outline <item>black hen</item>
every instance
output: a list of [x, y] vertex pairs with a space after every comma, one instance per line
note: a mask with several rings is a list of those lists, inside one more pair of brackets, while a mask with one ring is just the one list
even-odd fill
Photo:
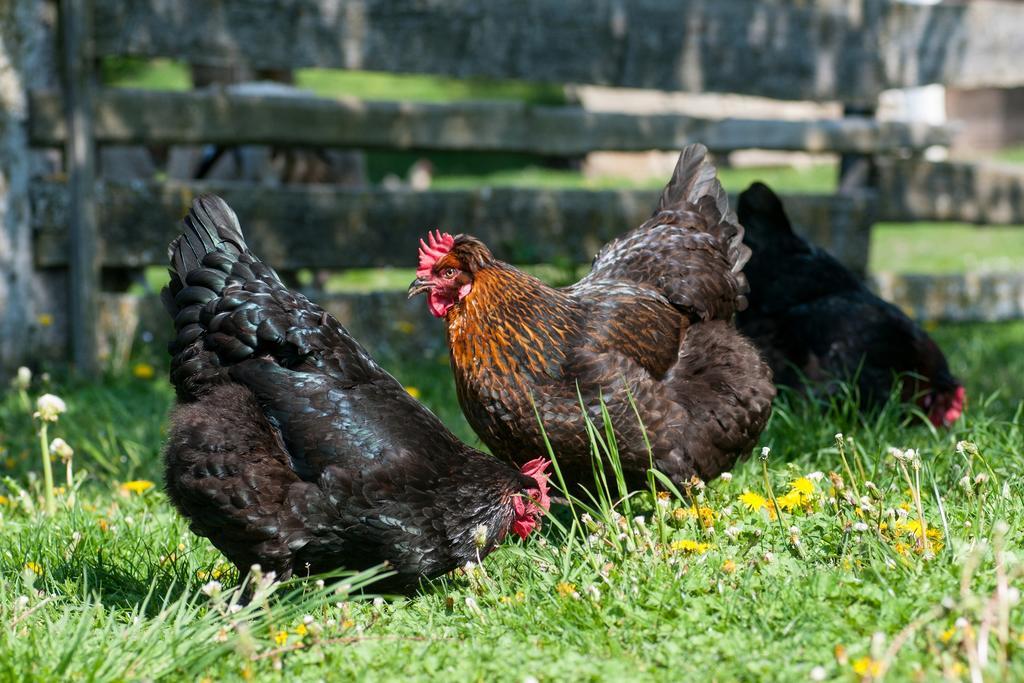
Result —
[[286, 287], [271, 268], [260, 262], [247, 248], [235, 214], [219, 197], [203, 196], [194, 202], [181, 236], [170, 245], [171, 282], [163, 292], [164, 304], [176, 323], [171, 378], [180, 400], [172, 415], [166, 458], [166, 486], [169, 496], [197, 534], [208, 537], [244, 574], [254, 562], [284, 578], [341, 568], [365, 569], [386, 561], [396, 574], [383, 585], [387, 590], [406, 590], [487, 554], [512, 530], [524, 537], [536, 526], [540, 506], [547, 506], [545, 462], [534, 461], [521, 472], [461, 443], [393, 377], [383, 370], [331, 315]]
[[753, 253], [744, 271], [750, 284], [749, 308], [738, 315], [739, 328], [756, 343], [772, 367], [776, 383], [799, 388], [805, 379], [818, 391], [833, 391], [839, 381], [856, 380], [863, 406], [878, 405], [889, 398], [895, 378], [903, 375], [902, 396], [904, 401], [916, 398], [935, 426], [952, 424], [961, 414], [965, 399], [964, 387], [951, 375], [943, 353], [924, 331], [895, 306], [874, 295], [860, 280], [824, 251], [807, 243], [794, 233], [779, 198], [765, 185], [757, 182], [739, 196], [738, 215]]

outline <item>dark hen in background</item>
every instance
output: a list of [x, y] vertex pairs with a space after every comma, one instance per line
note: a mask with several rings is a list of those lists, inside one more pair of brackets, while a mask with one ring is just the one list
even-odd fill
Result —
[[765, 185], [757, 182], [739, 196], [738, 218], [746, 230], [746, 241], [753, 252], [745, 270], [750, 285], [749, 308], [738, 315], [739, 328], [757, 344], [772, 367], [777, 384], [802, 388], [805, 378], [817, 392], [834, 392], [838, 382], [856, 380], [863, 407], [877, 405], [889, 399], [895, 378], [904, 375], [901, 391], [903, 401], [915, 399], [935, 426], [949, 425], [961, 415], [965, 400], [965, 389], [950, 373], [946, 359], [934, 341], [900, 309], [876, 296], [854, 275], [823, 250], [809, 244], [794, 233], [779, 198]]
[[768, 367], [733, 325], [733, 314], [746, 305], [746, 283], [742, 270], [750, 253], [703, 145], [685, 148], [650, 220], [603, 247], [596, 257], [589, 275], [570, 287], [556, 289], [494, 257], [488, 247], [472, 236], [433, 235], [421, 248], [418, 274], [409, 294], [426, 293], [429, 310], [445, 321], [460, 403], [469, 422], [494, 454], [515, 463], [547, 452], [538, 415], [563, 471], [574, 483], [592, 484], [592, 452], [580, 406], [600, 426], [603, 400], [616, 432], [618, 450], [628, 484], [643, 487], [651, 464], [680, 486], [695, 476], [710, 481], [750, 453], [769, 417], [774, 391]]
[[179, 238], [170, 245], [171, 281], [162, 298], [176, 325], [171, 376], [179, 401], [172, 414], [166, 457], [166, 488], [171, 499], [197, 534], [207, 537], [244, 575], [254, 563], [282, 578], [342, 568], [364, 569], [386, 561], [397, 574], [377, 587], [402, 591], [488, 554], [511, 530], [524, 537], [536, 526], [540, 505], [547, 506], [545, 463], [532, 461], [521, 472], [458, 441], [431, 412], [414, 400], [397, 380], [382, 369], [333, 317], [301, 295], [288, 290], [275, 273], [248, 250], [234, 212], [217, 196], [196, 199]]

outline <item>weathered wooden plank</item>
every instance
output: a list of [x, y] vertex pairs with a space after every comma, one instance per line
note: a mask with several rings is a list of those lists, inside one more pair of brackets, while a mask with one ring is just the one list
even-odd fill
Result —
[[1024, 318], [1024, 273], [1008, 272], [936, 275], [919, 275], [884, 273], [873, 276], [873, 288], [884, 298], [895, 303], [917, 320], [947, 321], [952, 322], [1017, 320]]
[[[808, 121], [700, 118], [676, 115], [640, 115], [587, 111], [578, 107], [531, 106], [523, 103], [486, 101], [440, 104], [316, 98], [297, 91], [294, 96], [255, 96], [216, 90], [169, 92], [108, 89], [101, 92], [95, 108], [95, 136], [100, 143], [159, 143], [287, 144], [323, 146], [439, 150], [512, 151], [552, 155], [574, 155], [601, 150], [636, 151], [677, 149], [698, 140], [716, 152], [753, 148], [819, 152], [883, 153], [951, 143], [951, 131], [945, 127], [857, 118]], [[32, 135], [34, 144], [49, 145], [63, 143], [67, 134], [58, 93], [34, 93], [32, 101]]]
[[96, 0], [98, 49], [105, 55], [164, 56], [212, 64], [244, 63], [256, 67], [294, 68], [312, 66], [609, 85], [670, 90], [735, 92], [787, 99], [832, 99], [872, 102], [882, 89], [940, 82], [967, 87], [1024, 84], [1018, 56], [1024, 51], [1024, 5], [986, 0], [929, 7], [882, 0], [676, 0], [520, 0], [513, 2], [466, 0], [217, 0], [151, 0], [127, 3], [119, 0]]
[[879, 220], [896, 221], [957, 221], [990, 224], [1024, 224], [1024, 166], [1005, 164], [949, 162], [929, 162], [917, 159], [913, 160], [884, 159], [879, 162]]
[[[919, 322], [961, 322], [1018, 320], [1024, 318], [1024, 275], [1016, 273], [993, 273], [982, 275], [900, 275], [888, 273], [875, 276], [872, 286], [885, 298], [894, 302]], [[386, 354], [422, 358], [429, 351], [445, 355], [443, 331], [439, 322], [431, 316], [420, 300], [408, 301], [403, 292], [388, 291], [365, 294], [312, 294], [315, 301], [333, 314], [375, 355]], [[102, 306], [117, 313], [105, 317], [101, 324], [101, 338], [111, 338], [123, 333], [123, 329], [133, 327], [153, 334], [158, 344], [171, 337], [171, 323], [156, 296], [138, 297], [121, 294], [102, 294]]]
[[77, 370], [85, 375], [93, 375], [98, 371], [96, 341], [96, 297], [99, 286], [99, 265], [96, 255], [97, 232], [95, 197], [95, 148], [92, 113], [94, 84], [92, 42], [92, 16], [90, 0], [63, 0], [60, 11], [63, 40], [64, 78], [67, 130], [65, 153], [68, 173], [69, 211], [68, 221], [70, 236], [68, 247], [70, 291], [69, 298], [70, 338], [72, 358]]
[[[427, 230], [437, 227], [452, 232], [470, 232], [484, 239], [501, 258], [518, 263], [587, 262], [606, 241], [645, 220], [655, 205], [656, 191], [598, 191], [503, 188], [451, 191], [340, 190], [328, 187], [267, 188], [243, 183], [109, 183], [97, 184], [100, 231], [99, 252], [103, 266], [134, 267], [165, 263], [167, 243], [175, 236], [178, 222], [195, 196], [204, 191], [218, 192], [237, 212], [251, 244], [266, 262], [283, 269], [414, 266], [416, 243]], [[785, 197], [786, 206], [798, 230], [828, 248], [851, 267], [862, 272], [866, 261], [868, 235], [873, 216], [870, 197], [803, 196]], [[51, 182], [34, 186], [37, 264], [46, 267], [65, 265], [68, 213], [65, 186]]]

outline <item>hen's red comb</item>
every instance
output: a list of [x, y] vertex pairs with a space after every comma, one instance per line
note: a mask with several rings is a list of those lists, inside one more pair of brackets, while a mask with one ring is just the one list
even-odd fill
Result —
[[452, 235], [436, 230], [428, 233], [427, 240], [420, 239], [418, 268], [416, 272], [417, 277], [424, 277], [429, 276], [433, 267], [437, 261], [450, 251], [454, 244], [454, 239]]

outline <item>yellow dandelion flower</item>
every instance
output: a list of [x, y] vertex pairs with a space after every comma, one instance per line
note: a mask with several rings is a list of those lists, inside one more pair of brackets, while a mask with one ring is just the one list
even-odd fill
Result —
[[670, 550], [677, 552], [681, 552], [691, 554], [701, 554], [705, 552], [710, 548], [710, 544], [698, 542], [690, 539], [684, 539], [675, 541], [670, 544]]
[[908, 550], [907, 545], [901, 542], [897, 542], [894, 546], [894, 551], [898, 554], [904, 556], [908, 555]]
[[657, 494], [657, 498], [661, 500], [667, 500], [671, 497], [670, 496], [669, 492], [665, 491], [659, 491]]
[[716, 514], [712, 508], [706, 506], [702, 506], [697, 509], [697, 515], [703, 527], [708, 528], [713, 527]]
[[98, 525], [103, 533], [109, 531], [109, 525], [108, 521], [104, 518], [100, 518], [98, 521]]
[[768, 500], [764, 497], [748, 490], [741, 494], [738, 499], [740, 503], [751, 511], [755, 512], [763, 508], [768, 508]]
[[306, 625], [301, 622], [294, 630], [295, 634], [300, 637], [304, 637], [308, 633], [308, 629]]
[[40, 313], [36, 319], [38, 324], [43, 327], [48, 327], [52, 325], [54, 321], [53, 315], [49, 313]]
[[10, 505], [10, 501], [7, 497], [0, 495], [0, 505]]
[[43, 576], [43, 569], [38, 563], [30, 561], [24, 565], [25, 569], [29, 570], [37, 576]]
[[288, 640], [288, 633], [282, 630], [277, 632], [273, 637], [275, 644], [279, 646], [285, 646]]
[[152, 379], [155, 375], [155, 370], [153, 366], [147, 363], [138, 363], [133, 366], [132, 371], [134, 377], [146, 380]]
[[561, 582], [556, 585], [556, 590], [559, 595], [563, 597], [568, 597], [573, 595], [576, 591], [576, 586], [574, 583], [566, 582]]
[[128, 493], [141, 494], [154, 486], [153, 481], [143, 480], [133, 480], [120, 485], [121, 492]]
[[868, 657], [863, 657], [852, 662], [852, 670], [859, 676], [876, 678], [881, 676], [883, 670], [881, 662]]
[[724, 561], [722, 567], [722, 571], [727, 574], [732, 574], [736, 571], [737, 567], [736, 563], [731, 559]]
[[354, 628], [355, 624], [354, 620], [350, 619], [344, 619], [341, 623], [341, 627], [344, 629], [349, 629]]
[[517, 591], [514, 597], [516, 601], [520, 603], [524, 602], [526, 597], [524, 592], [522, 591]]
[[947, 629], [940, 634], [939, 638], [941, 642], [946, 643], [950, 642], [954, 636], [956, 632], [955, 626], [954, 626]]
[[410, 396], [411, 396], [415, 399], [419, 399], [421, 397], [421, 393], [420, 389], [414, 386], [407, 386], [406, 390]]
[[804, 497], [798, 490], [793, 490], [788, 493], [778, 498], [777, 499], [777, 503], [783, 510], [790, 511], [803, 507]]
[[809, 496], [813, 494], [814, 490], [814, 483], [806, 477], [801, 477], [789, 483], [791, 491], [796, 491], [805, 496]]

